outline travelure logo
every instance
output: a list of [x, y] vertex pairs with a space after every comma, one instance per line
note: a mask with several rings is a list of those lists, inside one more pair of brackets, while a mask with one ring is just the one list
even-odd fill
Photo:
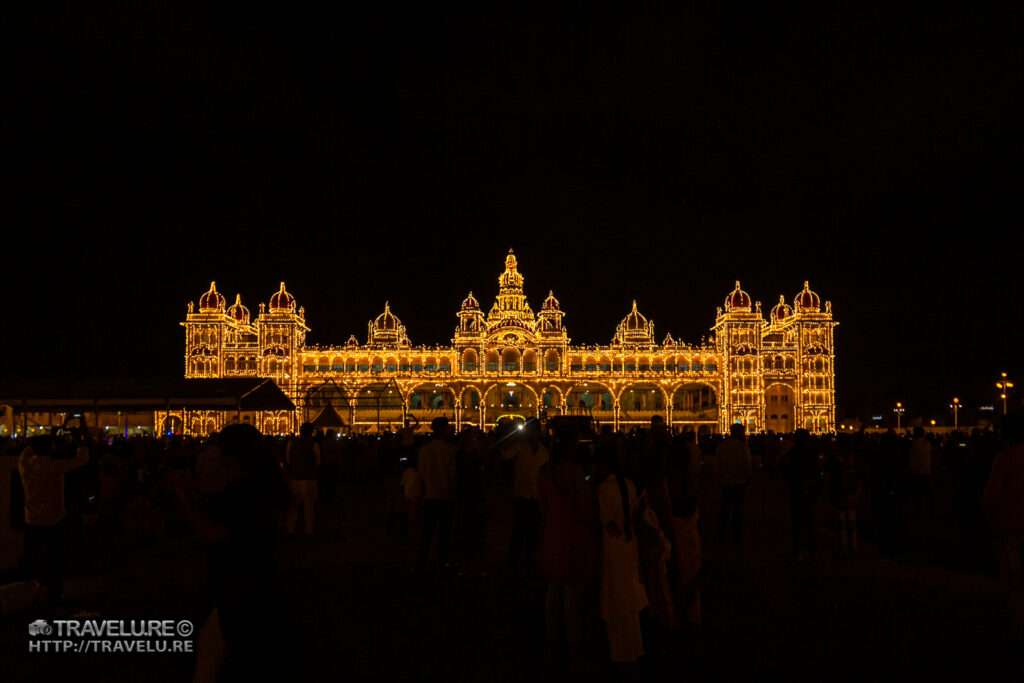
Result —
[[46, 621], [42, 619], [38, 619], [28, 625], [28, 631], [30, 636], [38, 636], [43, 635], [45, 636], [52, 635], [53, 631], [53, 627]]

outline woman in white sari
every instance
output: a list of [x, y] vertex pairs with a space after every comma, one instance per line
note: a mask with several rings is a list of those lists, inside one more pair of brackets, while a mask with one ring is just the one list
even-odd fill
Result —
[[600, 614], [606, 625], [612, 662], [632, 663], [644, 654], [639, 613], [649, 602], [640, 577], [638, 545], [633, 526], [633, 520], [638, 507], [636, 491], [633, 482], [617, 473], [618, 468], [614, 454], [609, 458], [602, 458], [610, 473], [598, 487], [601, 523], [603, 527], [602, 544], [602, 568], [600, 598]]

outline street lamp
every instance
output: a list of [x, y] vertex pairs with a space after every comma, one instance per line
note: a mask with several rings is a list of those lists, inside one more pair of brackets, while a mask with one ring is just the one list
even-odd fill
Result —
[[896, 407], [893, 412], [897, 415], [897, 430], [901, 430], [901, 417], [904, 412], [901, 402], [897, 402]]
[[950, 406], [954, 413], [954, 430], [958, 432], [958, 419], [959, 399], [956, 397], [954, 397]]
[[1002, 381], [996, 383], [997, 388], [1001, 390], [1001, 397], [1003, 401], [1003, 415], [1006, 415], [1007, 411], [1007, 394], [1015, 385], [1011, 382], [1007, 381], [1007, 373], [1002, 371], [1001, 375]]

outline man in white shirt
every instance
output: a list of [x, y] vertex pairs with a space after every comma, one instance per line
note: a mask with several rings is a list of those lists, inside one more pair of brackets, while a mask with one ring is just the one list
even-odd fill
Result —
[[296, 501], [287, 518], [287, 531], [290, 536], [295, 534], [298, 517], [299, 505], [302, 505], [305, 535], [312, 536], [314, 532], [315, 504], [318, 498], [317, 474], [321, 461], [320, 445], [313, 440], [313, 425], [306, 422], [300, 426], [300, 436], [296, 439], [290, 440], [286, 447], [286, 460], [290, 477], [290, 487]]
[[452, 431], [448, 419], [444, 417], [437, 417], [431, 423], [433, 434], [431, 441], [420, 448], [417, 460], [417, 467], [422, 483], [423, 494], [422, 513], [423, 525], [419, 557], [419, 564], [421, 569], [426, 567], [435, 527], [438, 531], [438, 562], [447, 567], [450, 540], [454, 515], [454, 504], [456, 481], [456, 447], [450, 441]]
[[745, 490], [749, 476], [753, 473], [750, 451], [745, 441], [745, 428], [743, 424], [737, 423], [730, 426], [730, 436], [717, 445], [715, 457], [716, 465], [720, 479], [721, 493], [721, 502], [718, 540], [723, 543], [728, 528], [730, 513], [732, 517], [733, 529], [733, 542], [738, 545], [741, 541], [742, 531], [742, 512]]
[[[68, 539], [67, 512], [65, 507], [64, 478], [66, 473], [88, 463], [89, 453], [87, 446], [78, 445], [74, 459], [55, 459], [56, 444], [52, 436], [46, 435], [32, 438], [19, 457], [18, 469], [25, 495], [25, 528], [22, 568], [29, 574], [28, 578], [41, 578], [46, 586], [48, 602], [58, 602], [61, 598], [63, 569], [67, 553]], [[40, 563], [40, 557], [45, 557], [45, 563]]]
[[522, 435], [511, 437], [512, 443], [503, 451], [503, 459], [514, 460], [515, 474], [513, 484], [514, 524], [510, 544], [509, 569], [514, 572], [519, 571], [521, 557], [528, 571], [532, 569], [541, 520], [538, 475], [541, 468], [549, 459], [549, 452], [540, 441], [540, 426], [538, 420], [533, 419], [515, 427], [522, 430]]
[[930, 517], [933, 509], [933, 500], [931, 484], [933, 446], [930, 441], [926, 438], [924, 429], [919, 426], [914, 428], [914, 437], [911, 444], [908, 463], [911, 482], [911, 495], [918, 518], [921, 518], [925, 511]]

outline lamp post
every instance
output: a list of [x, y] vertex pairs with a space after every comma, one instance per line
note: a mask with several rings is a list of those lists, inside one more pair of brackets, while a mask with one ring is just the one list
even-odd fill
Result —
[[950, 406], [954, 413], [954, 430], [958, 432], [958, 419], [959, 399], [956, 397], [954, 397]]
[[1007, 394], [1015, 385], [1011, 382], [1007, 381], [1007, 372], [1001, 372], [1001, 381], [996, 383], [997, 388], [1001, 390], [1001, 396], [1003, 403], [1003, 415], [1006, 415], [1007, 411]]
[[904, 411], [903, 407], [901, 402], [897, 402], [896, 407], [893, 412], [897, 415], [897, 430], [901, 430], [901, 417]]

